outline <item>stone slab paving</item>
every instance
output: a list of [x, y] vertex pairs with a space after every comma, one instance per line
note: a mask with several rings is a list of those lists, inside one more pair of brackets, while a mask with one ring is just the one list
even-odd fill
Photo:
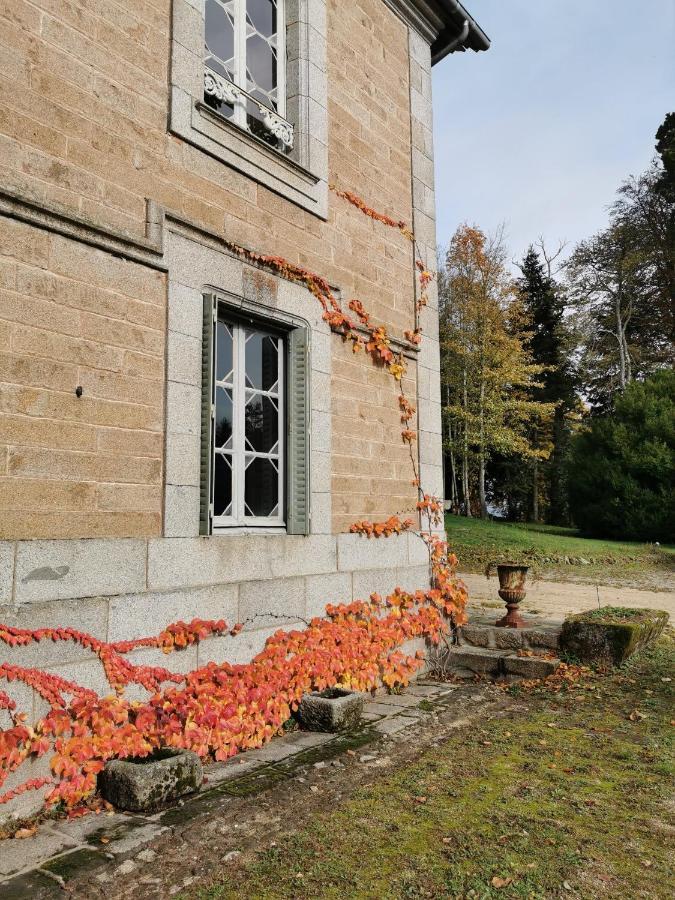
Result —
[[156, 853], [146, 845], [193, 818], [204, 816], [232, 801], [233, 797], [253, 795], [289, 778], [302, 765], [321, 766], [345, 752], [368, 746], [386, 736], [399, 735], [429, 714], [429, 707], [437, 708], [449, 702], [456, 687], [421, 679], [401, 694], [389, 695], [381, 692], [366, 702], [364, 709], [365, 727], [359, 732], [335, 735], [298, 731], [276, 738], [262, 748], [242, 754], [227, 762], [205, 766], [206, 783], [202, 791], [152, 815], [127, 814], [119, 812], [103, 813], [74, 820], [57, 820], [44, 822], [33, 837], [0, 841], [0, 897], [4, 900], [32, 900], [36, 897], [64, 897], [63, 889], [70, 876], [85, 871], [95, 880], [98, 870], [116, 863], [113, 874], [128, 874], [142, 866], [145, 854]]

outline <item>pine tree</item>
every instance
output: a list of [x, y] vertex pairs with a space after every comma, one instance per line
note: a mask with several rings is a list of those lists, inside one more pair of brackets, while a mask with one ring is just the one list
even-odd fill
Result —
[[531, 399], [536, 402], [554, 404], [555, 410], [549, 430], [534, 429], [532, 436], [533, 446], [540, 449], [547, 448], [550, 454], [547, 462], [540, 465], [536, 458], [532, 466], [532, 495], [530, 511], [535, 522], [541, 518], [540, 490], [542, 484], [548, 496], [548, 521], [554, 524], [565, 524], [568, 519], [565, 460], [569, 449], [570, 432], [569, 415], [576, 406], [575, 375], [570, 355], [571, 345], [570, 334], [565, 322], [563, 298], [550, 273], [546, 271], [537, 251], [531, 245], [522, 261], [519, 287], [525, 316], [527, 332], [524, 339], [534, 363], [542, 367], [538, 387], [531, 388]]

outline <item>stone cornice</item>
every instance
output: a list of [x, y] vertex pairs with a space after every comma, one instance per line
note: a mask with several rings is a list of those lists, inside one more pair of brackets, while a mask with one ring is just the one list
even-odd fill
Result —
[[424, 0], [384, 0], [385, 4], [395, 12], [408, 24], [413, 27], [431, 44], [437, 37], [444, 25], [443, 21]]
[[[458, 0], [384, 0], [385, 4], [391, 8], [399, 17], [418, 32], [432, 47], [433, 62], [440, 61], [449, 51], [471, 49], [476, 51], [489, 49], [489, 40], [478, 24]], [[462, 29], [466, 26], [468, 30], [462, 37]]]

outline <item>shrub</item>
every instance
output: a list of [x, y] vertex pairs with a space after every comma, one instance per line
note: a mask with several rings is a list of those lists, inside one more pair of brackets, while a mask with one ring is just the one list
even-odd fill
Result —
[[588, 536], [653, 542], [672, 541], [675, 535], [675, 370], [661, 371], [645, 382], [632, 382], [618, 400], [612, 413], [594, 421], [589, 429], [576, 436], [571, 453], [569, 474], [570, 504], [574, 520], [581, 532]]

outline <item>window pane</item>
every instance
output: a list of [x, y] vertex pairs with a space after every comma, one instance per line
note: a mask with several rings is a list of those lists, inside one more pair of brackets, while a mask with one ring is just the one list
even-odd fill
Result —
[[[271, 0], [247, 0], [246, 35], [246, 90], [268, 107], [277, 110], [277, 92], [278, 82], [277, 59], [277, 12], [276, 3]], [[260, 136], [260, 114], [248, 109], [249, 127]]]
[[[234, 2], [218, 2], [218, 0], [206, 0], [205, 13], [205, 54], [208, 64], [221, 74], [227, 75], [232, 81], [234, 77]], [[217, 68], [208, 61], [210, 57], [221, 64]]]
[[230, 327], [220, 320], [217, 324], [216, 349], [216, 381], [223, 381], [232, 382], [233, 356], [233, 342], [232, 333]]
[[252, 395], [248, 400], [245, 413], [245, 428], [247, 445], [246, 449], [262, 453], [276, 453], [279, 439], [279, 415], [277, 407], [273, 399], [262, 395]]
[[215, 448], [231, 449], [233, 409], [232, 391], [218, 386], [216, 393], [215, 443]]
[[246, 331], [245, 371], [247, 387], [268, 391], [276, 391], [279, 374], [278, 343], [277, 338], [258, 332]]
[[[235, 82], [234, 19], [234, 0], [206, 0], [205, 11], [205, 66], [230, 81]], [[223, 100], [219, 100], [215, 95], [204, 92], [204, 102], [224, 117], [231, 118], [234, 114], [234, 106]]]
[[254, 34], [247, 39], [247, 57], [246, 61], [247, 67], [248, 90], [252, 92], [257, 88], [267, 93], [273, 91], [276, 86], [277, 75], [276, 70], [276, 53], [265, 40], [258, 35]]
[[257, 32], [265, 37], [269, 37], [276, 34], [277, 28], [277, 5], [275, 0], [247, 0], [247, 24], [253, 27]]
[[255, 458], [249, 462], [245, 477], [245, 498], [246, 514], [249, 516], [266, 517], [278, 514], [279, 475], [273, 461], [261, 458]]
[[232, 479], [231, 458], [216, 452], [215, 457], [214, 484], [214, 516], [227, 516], [232, 515]]

